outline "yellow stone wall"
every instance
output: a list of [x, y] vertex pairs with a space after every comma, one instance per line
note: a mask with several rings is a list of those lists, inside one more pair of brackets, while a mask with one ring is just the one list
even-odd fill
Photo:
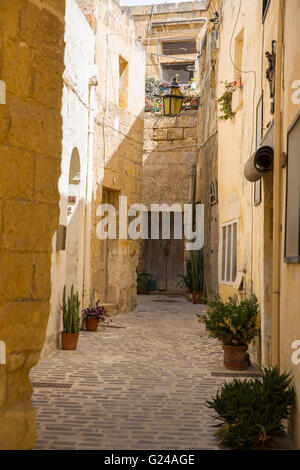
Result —
[[[245, 164], [256, 150], [256, 110], [260, 97], [264, 93], [263, 127], [264, 135], [272, 123], [271, 103], [268, 83], [265, 76], [267, 67], [266, 51], [270, 51], [272, 42], [277, 36], [277, 11], [276, 2], [271, 1], [264, 25], [262, 21], [262, 2], [242, 2], [239, 13], [240, 2], [228, 0], [223, 5], [223, 23], [219, 43], [220, 51], [217, 90], [217, 98], [224, 94], [224, 81], [233, 82], [240, 74], [242, 78], [242, 87], [233, 94], [232, 108], [236, 116], [231, 120], [218, 122], [218, 179], [219, 201], [219, 234], [223, 223], [238, 220], [237, 271], [243, 273], [244, 281], [242, 295], [250, 295], [251, 291], [257, 295], [261, 307], [262, 321], [262, 361], [266, 364], [271, 363], [272, 307], [272, 253], [270, 249], [272, 242], [272, 174], [262, 179], [262, 203], [254, 206], [254, 184], [247, 181], [244, 175]], [[219, 241], [219, 283], [221, 295], [226, 298], [237, 293], [233, 285], [222, 283], [220, 277], [221, 235]], [[236, 56], [237, 40], [243, 33], [244, 39], [241, 68], [243, 72], [238, 72], [232, 63]], [[260, 345], [258, 341], [254, 348], [259, 355]], [[233, 20], [237, 20], [235, 31]]]
[[[142, 169], [145, 87], [145, 49], [137, 38], [134, 21], [127, 12], [121, 9], [118, 2], [114, 0], [99, 0], [98, 4], [99, 12], [97, 22], [96, 55], [95, 61], [99, 69], [99, 82], [96, 93], [97, 103], [97, 113], [95, 121], [94, 172], [92, 214], [91, 258], [91, 296], [96, 300], [101, 297], [102, 290], [101, 265], [101, 251], [103, 242], [96, 237], [96, 229], [99, 218], [96, 214], [97, 208], [103, 199], [103, 190], [108, 190], [117, 209], [119, 196], [128, 196], [128, 206], [141, 201], [142, 183]], [[136, 305], [136, 268], [138, 260], [139, 243], [131, 240], [109, 240], [107, 269], [108, 279], [106, 303], [116, 306], [110, 313], [131, 311]], [[120, 75], [121, 70], [120, 65], [125, 61], [128, 65], [125, 80]]]
[[[263, 122], [264, 135], [271, 128], [274, 118], [271, 112], [271, 104], [269, 84], [266, 78], [267, 61], [265, 51], [271, 52], [272, 41], [277, 40], [279, 15], [283, 16], [284, 30], [284, 46], [281, 100], [277, 105], [281, 107], [282, 119], [281, 133], [282, 145], [280, 151], [287, 152], [287, 130], [299, 112], [300, 106], [292, 102], [292, 83], [300, 78], [299, 53], [298, 47], [300, 4], [299, 0], [291, 1], [271, 1], [267, 13], [264, 23], [262, 23], [262, 2], [243, 2], [234, 34], [232, 18], [237, 19], [239, 3], [233, 0], [224, 1], [222, 32], [220, 36], [220, 51], [218, 96], [224, 92], [224, 80], [233, 81], [236, 75], [229, 56], [230, 42], [232, 36], [232, 58], [235, 52], [235, 39], [244, 28], [244, 53], [243, 70], [249, 73], [242, 73], [243, 88], [233, 96], [233, 110], [237, 112], [233, 120], [219, 123], [218, 142], [220, 229], [222, 224], [238, 218], [239, 225], [238, 234], [238, 271], [244, 271], [246, 283], [246, 294], [250, 294], [251, 290], [257, 295], [261, 307], [262, 319], [261, 358], [264, 365], [272, 364], [273, 266], [272, 262], [273, 232], [273, 173], [263, 178], [262, 191], [262, 203], [255, 207], [253, 203], [253, 184], [245, 180], [244, 173], [245, 164], [255, 148], [256, 119], [256, 108], [263, 89], [264, 93]], [[280, 240], [280, 298], [279, 328], [280, 332], [279, 361], [281, 370], [293, 372], [297, 404], [290, 428], [293, 443], [296, 448], [300, 449], [300, 366], [292, 363], [292, 343], [300, 339], [299, 294], [300, 270], [299, 264], [285, 264], [284, 259], [286, 192], [286, 168], [281, 168], [280, 180], [281, 205], [280, 210], [281, 231]], [[220, 291], [224, 298], [237, 292], [232, 286], [220, 283]]]
[[58, 223], [58, 193], [57, 186], [60, 170], [62, 131], [61, 113], [62, 79], [64, 68], [64, 2], [60, 0], [31, 1], [27, 0], [0, 0], [0, 78], [6, 85], [6, 105], [0, 104], [0, 157], [1, 161], [0, 184], [1, 239], [0, 310], [0, 340], [6, 343], [6, 365], [0, 365], [0, 449], [30, 449], [34, 447], [35, 437], [35, 413], [31, 402], [32, 388], [28, 377], [30, 369], [37, 363], [44, 342], [49, 310], [51, 241]]
[[[189, 62], [195, 62], [195, 79], [197, 83], [199, 79], [199, 65], [197, 59], [197, 53], [193, 54], [175, 55], [171, 57], [164, 57], [156, 55], [163, 53], [161, 44], [163, 39], [186, 39], [188, 38], [195, 39], [197, 43], [197, 50], [199, 50], [201, 41], [205, 30], [205, 21], [193, 22], [199, 18], [208, 18], [209, 15], [205, 5], [210, 2], [195, 1], [168, 5], [169, 4], [163, 4], [143, 6], [135, 6], [128, 9], [136, 23], [136, 27], [137, 35], [141, 37], [145, 45], [147, 57], [146, 64], [146, 76], [158, 79], [162, 79], [161, 65], [170, 63], [179, 64], [184, 61], [178, 59], [182, 58]], [[186, 20], [186, 23], [182, 22], [182, 20]]]
[[[297, 406], [294, 416], [291, 428], [291, 433], [295, 448], [300, 449], [300, 365], [296, 365], [292, 363], [292, 355], [295, 350], [291, 348], [292, 342], [300, 340], [300, 317], [299, 313], [300, 295], [299, 289], [300, 281], [300, 264], [284, 264], [285, 222], [286, 176], [286, 167], [281, 172], [281, 222], [282, 226], [281, 239], [281, 250], [280, 257], [281, 261], [280, 294], [280, 362], [281, 368], [292, 372], [294, 376]], [[300, 79], [300, 66], [299, 35], [300, 1], [294, 0], [293, 2], [285, 1], [284, 16], [284, 43], [285, 47], [284, 58], [284, 81], [282, 113], [283, 124], [282, 127], [282, 148], [283, 152], [287, 152], [287, 133], [289, 128], [300, 111], [300, 105], [293, 103], [292, 94], [296, 91], [292, 87], [293, 82]]]

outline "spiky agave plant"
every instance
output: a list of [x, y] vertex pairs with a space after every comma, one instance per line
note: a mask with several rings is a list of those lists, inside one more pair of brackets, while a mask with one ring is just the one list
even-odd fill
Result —
[[80, 304], [78, 291], [74, 292], [74, 287], [72, 284], [70, 294], [66, 299], [66, 286], [64, 286], [62, 302], [61, 308], [63, 316], [63, 327], [65, 333], [79, 333], [80, 327]]
[[190, 257], [187, 261], [188, 268], [190, 272], [192, 287], [193, 291], [196, 292], [200, 292], [203, 290], [204, 286], [204, 277], [203, 254], [203, 249], [200, 250], [191, 252]]

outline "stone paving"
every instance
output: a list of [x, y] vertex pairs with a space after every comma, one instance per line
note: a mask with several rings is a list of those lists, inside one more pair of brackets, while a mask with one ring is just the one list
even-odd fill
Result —
[[212, 412], [205, 407], [205, 399], [213, 396], [225, 379], [211, 376], [211, 371], [216, 363], [222, 363], [221, 346], [207, 336], [194, 314], [206, 307], [190, 305], [183, 297], [173, 296], [140, 296], [137, 309], [129, 314], [119, 315], [113, 318], [113, 325], [123, 328], [108, 328], [93, 333], [81, 332], [77, 351], [56, 350], [32, 370], [31, 381], [37, 383], [67, 384], [71, 388], [34, 388], [33, 399], [37, 415], [37, 449], [100, 449], [115, 450], [142, 449], [146, 450], [201, 449], [217, 449], [213, 434]]

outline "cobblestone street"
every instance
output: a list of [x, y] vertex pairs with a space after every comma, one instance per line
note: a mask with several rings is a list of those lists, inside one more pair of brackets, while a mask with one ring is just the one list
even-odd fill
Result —
[[112, 324], [121, 328], [106, 328], [95, 333], [81, 332], [77, 351], [55, 351], [32, 370], [31, 380], [34, 385], [34, 403], [37, 415], [37, 449], [107, 449], [111, 450], [140, 449], [217, 449], [213, 434], [211, 413], [205, 406], [205, 399], [213, 395], [225, 379], [211, 376], [211, 370], [215, 364], [222, 361], [221, 347], [214, 341], [208, 338], [194, 314], [205, 307], [193, 306], [180, 296], [140, 296], [137, 309], [133, 313], [115, 316]]

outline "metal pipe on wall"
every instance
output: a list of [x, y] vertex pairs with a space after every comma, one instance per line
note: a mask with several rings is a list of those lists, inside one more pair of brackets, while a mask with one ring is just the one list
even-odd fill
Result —
[[275, 111], [275, 116], [274, 118], [275, 128], [274, 171], [273, 202], [273, 296], [273, 316], [272, 323], [273, 327], [272, 338], [272, 364], [275, 366], [280, 364], [279, 347], [279, 332], [280, 310], [280, 241], [281, 233], [280, 214], [281, 180], [282, 131], [281, 120], [282, 69], [283, 47], [283, 29], [282, 6], [282, 0], [278, 0], [278, 20], [277, 37], [276, 58]]

